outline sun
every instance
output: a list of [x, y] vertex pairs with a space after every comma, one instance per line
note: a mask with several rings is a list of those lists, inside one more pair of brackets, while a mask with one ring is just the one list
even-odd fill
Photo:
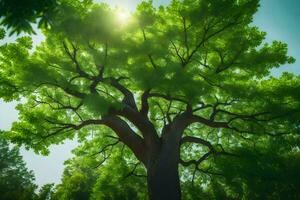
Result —
[[117, 18], [120, 24], [122, 25], [126, 24], [129, 20], [131, 16], [131, 14], [128, 10], [122, 9], [118, 11], [117, 14]]

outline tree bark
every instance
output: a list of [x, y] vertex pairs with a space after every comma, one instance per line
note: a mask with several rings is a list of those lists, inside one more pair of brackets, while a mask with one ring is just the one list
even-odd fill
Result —
[[161, 149], [158, 155], [156, 155], [155, 159], [151, 159], [150, 163], [148, 164], [147, 171], [147, 176], [148, 188], [149, 196], [150, 200], [181, 200], [181, 192], [179, 174], [178, 170], [179, 156], [179, 145], [173, 145], [169, 142], [164, 145], [162, 143]]

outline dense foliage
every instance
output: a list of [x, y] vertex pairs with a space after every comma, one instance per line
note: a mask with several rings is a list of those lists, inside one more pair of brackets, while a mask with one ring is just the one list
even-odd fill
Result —
[[[193, 167], [181, 171], [183, 177], [182, 182], [183, 194], [182, 199], [188, 200], [201, 199], [256, 199], [263, 200], [286, 199], [299, 199], [300, 175], [299, 173], [300, 161], [299, 153], [287, 154], [282, 154], [278, 149], [278, 145], [268, 143], [263, 146], [259, 146], [254, 150], [250, 146], [243, 148], [238, 148], [233, 151], [241, 157], [239, 159], [231, 158], [225, 158], [220, 157], [215, 159], [214, 165], [206, 166], [205, 173], [196, 172], [195, 177], [191, 178], [195, 172]], [[133, 200], [146, 199], [147, 190], [145, 172], [141, 165], [123, 145], [116, 139], [111, 144], [107, 139], [108, 135], [103, 136], [99, 135], [93, 139], [84, 143], [73, 151], [76, 156], [65, 163], [66, 167], [62, 179], [62, 183], [56, 186], [52, 199], [81, 199], [91, 199], [95, 200], [108, 199], [126, 199]]]
[[0, 200], [24, 200], [33, 199], [35, 196], [35, 190], [37, 186], [34, 183], [34, 176], [32, 172], [27, 169], [25, 164], [21, 156], [17, 147], [10, 147], [7, 141], [0, 137]]
[[[28, 37], [19, 38], [16, 43], [3, 45], [0, 49], [0, 97], [7, 101], [18, 100], [23, 97], [27, 101], [19, 105], [19, 119], [5, 135], [13, 142], [34, 149], [40, 153], [47, 154], [49, 146], [77, 136], [80, 140], [85, 141], [92, 136], [98, 136], [99, 148], [115, 141], [115, 137], [128, 147], [133, 154], [146, 170], [150, 199], [179, 199], [181, 195], [179, 183], [182, 182], [183, 196], [190, 194], [201, 195], [210, 195], [216, 199], [224, 198], [231, 199], [275, 199], [282, 195], [289, 195], [290, 199], [298, 199], [299, 173], [295, 170], [299, 167], [300, 95], [300, 77], [287, 72], [277, 78], [270, 75], [272, 69], [296, 61], [287, 54], [287, 46], [284, 42], [275, 41], [269, 44], [264, 41], [266, 33], [253, 26], [252, 19], [259, 5], [258, 0], [175, 0], [167, 7], [154, 8], [151, 1], [142, 2], [126, 23], [119, 18], [120, 10], [111, 8], [104, 4], [94, 4], [89, 1], [77, 1], [63, 0], [52, 19], [51, 29], [44, 29], [46, 40], [32, 52], [32, 40]], [[116, 186], [109, 189], [116, 195], [121, 191], [115, 179], [120, 166], [129, 166], [126, 159], [122, 157], [117, 160], [125, 159], [123, 164], [113, 160], [121, 154], [117, 153], [111, 160], [103, 163], [112, 172], [107, 174], [98, 174], [86, 167], [83, 174], [73, 168], [83, 160], [70, 164], [65, 172], [64, 180], [66, 184], [59, 187], [63, 195], [88, 196], [98, 193], [91, 190], [89, 183], [94, 183], [104, 190], [106, 178], [112, 179]], [[103, 138], [108, 128], [114, 131], [113, 137]], [[127, 187], [126, 194], [130, 195], [131, 187]], [[86, 189], [78, 191], [83, 185]], [[94, 145], [86, 145], [93, 149]]]
[[39, 27], [48, 26], [50, 22], [52, 16], [57, 5], [57, 0], [0, 0], [0, 24], [6, 26], [4, 27], [10, 28], [10, 34], [16, 33], [18, 34], [23, 31], [29, 33], [34, 33], [33, 27], [32, 27], [34, 23], [38, 22]]
[[[117, 138], [111, 144], [107, 136], [104, 137], [100, 136], [87, 142], [76, 149], [73, 152], [76, 156], [65, 163], [66, 167], [62, 179], [62, 183], [57, 186], [54, 195], [54, 199], [79, 199], [77, 200], [86, 199], [100, 200], [103, 199], [126, 199], [130, 200], [147, 199], [147, 191], [145, 174], [145, 170], [141, 167], [141, 163], [136, 160], [132, 155], [129, 150], [123, 146]], [[103, 146], [100, 150], [99, 147]]]

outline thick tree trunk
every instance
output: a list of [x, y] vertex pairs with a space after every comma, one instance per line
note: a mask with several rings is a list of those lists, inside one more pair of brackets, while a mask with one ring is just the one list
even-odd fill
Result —
[[148, 171], [148, 186], [149, 196], [150, 200], [180, 200], [181, 198], [181, 193], [179, 177], [178, 172], [178, 168], [179, 167], [175, 166], [170, 167], [161, 165], [154, 170], [150, 171]]
[[150, 200], [181, 200], [181, 192], [179, 175], [178, 170], [178, 161], [179, 155], [178, 148], [170, 145], [165, 145], [167, 146], [163, 146], [158, 156], [156, 156], [156, 159], [152, 159], [151, 164], [148, 165], [147, 170], [147, 176], [149, 196]]

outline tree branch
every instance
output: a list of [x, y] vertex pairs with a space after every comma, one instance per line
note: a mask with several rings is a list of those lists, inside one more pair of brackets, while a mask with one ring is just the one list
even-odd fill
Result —
[[49, 123], [55, 125], [59, 125], [59, 126], [54, 127], [59, 129], [43, 137], [43, 139], [62, 133], [63, 133], [63, 131], [79, 130], [84, 127], [90, 125], [105, 125], [110, 128], [117, 134], [121, 141], [129, 147], [140, 161], [144, 163], [146, 162], [145, 154], [146, 148], [143, 139], [133, 131], [130, 127], [125, 121], [118, 117], [114, 116], [106, 116], [101, 119], [97, 120], [92, 119], [90, 120], [83, 121], [79, 124], [75, 125], [76, 124], [63, 123], [55, 121], [52, 121], [48, 119], [44, 119]]
[[117, 141], [106, 145], [99, 151], [95, 153], [94, 153], [90, 156], [96, 156], [94, 155], [100, 154], [108, 150], [108, 148], [112, 148], [111, 149], [118, 144], [119, 144], [120, 140], [118, 137]]
[[112, 86], [119, 90], [124, 96], [123, 103], [124, 103], [132, 108], [137, 111], [138, 110], [134, 97], [133, 93], [121, 84], [119, 82], [120, 79], [113, 78], [109, 78], [111, 86]]
[[192, 60], [194, 56], [203, 44], [209, 40], [211, 38], [221, 33], [231, 27], [238, 24], [237, 18], [238, 20], [239, 16], [237, 16], [234, 21], [227, 24], [218, 30], [214, 32], [207, 36], [208, 32], [212, 27], [206, 27], [204, 30], [203, 38], [202, 39], [196, 46], [189, 56], [185, 60], [185, 62], [183, 66], [184, 67]]
[[71, 60], [75, 65], [77, 73], [82, 77], [86, 78], [90, 80], [92, 79], [92, 77], [84, 71], [81, 68], [79, 63], [77, 59], [77, 54], [78, 50], [72, 42], [71, 44], [73, 49], [72, 53], [65, 42], [63, 40], [63, 46], [65, 51]]
[[195, 137], [191, 136], [186, 136], [182, 138], [181, 141], [181, 145], [185, 143], [194, 143], [201, 144], [206, 146], [211, 150], [209, 151], [215, 152], [215, 150], [211, 143], [207, 141], [200, 138]]
[[133, 131], [130, 127], [125, 121], [120, 118], [116, 116], [107, 116], [102, 119], [104, 124], [109, 127], [117, 134], [121, 141], [129, 147], [133, 152], [138, 159], [145, 164], [146, 164], [146, 150], [147, 150], [143, 139]]
[[151, 93], [150, 92], [149, 97], [158, 97], [164, 99], [168, 101], [176, 101], [186, 104], [188, 104], [188, 101], [185, 100], [177, 97], [171, 97], [173, 96], [157, 93]]
[[148, 100], [150, 92], [150, 90], [146, 90], [142, 95], [141, 100], [141, 108], [140, 113], [141, 113], [145, 116], [147, 116], [149, 111], [149, 107]]
[[207, 152], [209, 153], [206, 153], [201, 157], [197, 160], [195, 160], [185, 161], [180, 158], [180, 162], [179, 160], [180, 164], [184, 165], [182, 166], [186, 166], [195, 165], [197, 167], [204, 161], [213, 153], [211, 152]]

